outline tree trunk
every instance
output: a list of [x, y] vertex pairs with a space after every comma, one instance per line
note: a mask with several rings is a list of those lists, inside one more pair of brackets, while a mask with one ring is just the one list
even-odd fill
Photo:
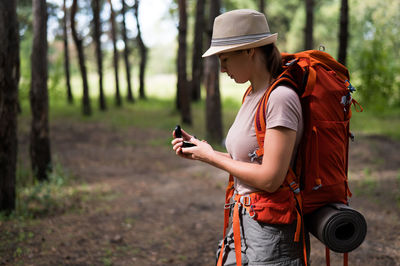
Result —
[[3, 1], [0, 1], [0, 33], [0, 174], [0, 211], [4, 211], [8, 214], [15, 209], [15, 193], [16, 173], [17, 151], [17, 124], [18, 102], [18, 85], [20, 73], [19, 54], [19, 30], [16, 11], [16, 0]]
[[88, 84], [86, 68], [85, 63], [85, 58], [83, 45], [83, 41], [81, 37], [80, 38], [76, 29], [75, 21], [75, 17], [77, 12], [78, 6], [78, 0], [73, 0], [73, 2], [71, 8], [71, 25], [72, 35], [77, 49], [79, 61], [79, 65], [82, 78], [83, 87], [82, 108], [83, 114], [88, 116], [91, 115], [91, 109], [89, 95], [89, 88]]
[[99, 0], [92, 0], [93, 20], [93, 38], [95, 45], [95, 50], [97, 66], [98, 78], [99, 78], [98, 83], [99, 81], [99, 108], [103, 111], [107, 109], [106, 103], [103, 86], [103, 60], [101, 41], [101, 36], [102, 32], [101, 27], [101, 20], [100, 15], [101, 9]]
[[204, 16], [205, 10], [205, 0], [198, 0], [196, 7], [196, 17], [195, 24], [194, 39], [192, 61], [192, 79], [191, 84], [192, 100], [197, 101], [201, 99], [201, 82], [203, 71], [202, 61], [203, 45], [203, 36], [205, 29], [204, 30], [205, 24]]
[[339, 43], [338, 57], [338, 61], [344, 65], [346, 65], [346, 60], [348, 41], [348, 35], [349, 13], [348, 0], [341, 0], [340, 19]]
[[127, 98], [128, 102], [134, 102], [134, 97], [132, 92], [131, 79], [131, 72], [130, 74], [131, 69], [129, 59], [130, 50], [129, 43], [127, 35], [126, 20], [126, 8], [127, 8], [125, 0], [122, 0], [122, 17], [123, 15], [122, 26], [123, 26], [122, 31], [123, 39], [125, 48], [124, 49], [124, 56], [125, 68], [127, 83]]
[[264, 14], [265, 14], [265, 0], [259, 0], [259, 12], [260, 12]]
[[48, 103], [48, 89], [47, 85], [48, 73], [47, 50], [48, 50], [47, 35], [47, 9], [46, 0], [33, 0], [33, 42], [31, 58], [31, 81], [30, 100], [32, 116], [30, 143], [30, 152], [32, 168], [34, 176], [40, 181], [47, 180], [49, 171], [51, 171], [51, 158], [49, 133], [48, 114], [49, 110]]
[[313, 27], [314, 7], [314, 0], [306, 0], [306, 16], [305, 35], [305, 49], [308, 50], [313, 49]]
[[121, 106], [122, 104], [119, 85], [119, 55], [117, 45], [117, 27], [115, 21], [115, 13], [113, 9], [112, 1], [108, 0], [108, 1], [110, 8], [110, 17], [111, 31], [113, 46], [113, 61], [114, 65], [115, 83], [115, 102], [117, 106]]
[[134, 8], [134, 14], [136, 19], [137, 31], [137, 35], [136, 39], [139, 47], [140, 55], [139, 79], [139, 96], [142, 100], [146, 98], [145, 91], [145, 73], [147, 61], [147, 49], [142, 39], [141, 34], [141, 30], [138, 15], [139, 17], [139, 6], [140, 2], [139, 0], [135, 0]]
[[[206, 129], [207, 139], [212, 142], [221, 143], [223, 138], [222, 116], [221, 107], [220, 93], [219, 86], [219, 68], [218, 57], [214, 55], [207, 58], [206, 64], [207, 68], [206, 87], [207, 94], [206, 101]], [[208, 31], [209, 35], [209, 43], [211, 43], [213, 23], [215, 18], [220, 14], [220, 0], [214, 0], [216, 1], [211, 1], [210, 6], [209, 29]]]
[[69, 47], [68, 37], [68, 33], [67, 26], [68, 22], [68, 17], [66, 5], [66, 0], [63, 0], [63, 11], [64, 15], [63, 20], [63, 29], [64, 49], [64, 63], [65, 75], [67, 90], [67, 97], [68, 103], [72, 104], [73, 102], [73, 96], [70, 81], [70, 69], [69, 52], [68, 45]]
[[179, 45], [178, 52], [178, 64], [177, 62], [178, 78], [177, 89], [179, 93], [180, 108], [181, 114], [182, 123], [190, 125], [192, 124], [191, 113], [191, 104], [190, 89], [189, 84], [187, 80], [186, 61], [186, 55], [187, 45], [186, 41], [187, 33], [187, 21], [186, 0], [179, 0], [178, 3], [179, 12], [178, 41]]

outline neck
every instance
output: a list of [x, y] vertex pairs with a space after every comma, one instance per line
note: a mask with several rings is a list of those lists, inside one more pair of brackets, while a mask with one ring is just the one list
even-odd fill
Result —
[[265, 89], [269, 87], [271, 80], [271, 76], [269, 72], [265, 70], [265, 68], [262, 70], [254, 72], [253, 77], [250, 81], [253, 91], [257, 91]]
[[271, 82], [271, 75], [267, 69], [266, 68], [264, 60], [261, 60], [261, 56], [254, 56], [252, 76], [251, 75], [250, 81], [253, 91], [257, 91], [262, 90], [268, 88]]

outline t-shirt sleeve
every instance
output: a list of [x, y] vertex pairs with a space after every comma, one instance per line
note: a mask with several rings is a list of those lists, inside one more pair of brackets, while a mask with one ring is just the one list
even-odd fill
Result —
[[292, 89], [288, 87], [284, 86], [279, 86], [273, 91], [271, 93], [268, 100], [266, 114], [266, 128], [272, 128], [280, 126], [288, 128], [297, 131], [301, 118], [301, 112], [302, 112], [300, 100], [296, 92]]

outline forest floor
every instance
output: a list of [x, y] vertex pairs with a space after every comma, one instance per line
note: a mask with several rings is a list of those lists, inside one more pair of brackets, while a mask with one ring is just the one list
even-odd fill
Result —
[[[18, 221], [14, 220], [0, 222], [0, 265], [212, 265], [215, 261], [215, 250], [222, 233], [224, 192], [227, 174], [202, 163], [179, 159], [166, 144], [170, 139], [170, 131], [128, 127], [121, 130], [99, 122], [85, 123], [67, 120], [51, 122], [51, 130], [53, 159], [76, 177], [71, 185], [72, 189], [60, 206], [47, 214], [39, 215], [34, 219]], [[351, 205], [365, 216], [368, 224], [368, 234], [363, 244], [349, 255], [349, 265], [400, 265], [400, 142], [381, 136], [360, 135], [350, 147], [350, 187], [353, 193]], [[325, 265], [324, 246], [313, 237], [311, 259], [312, 265]], [[23, 160], [27, 157], [28, 143], [28, 133], [21, 133], [19, 138], [20, 156]], [[341, 265], [342, 254], [332, 253], [332, 265]]]

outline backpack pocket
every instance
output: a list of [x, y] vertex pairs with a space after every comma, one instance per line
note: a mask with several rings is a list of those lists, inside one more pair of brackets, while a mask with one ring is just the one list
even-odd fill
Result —
[[330, 202], [342, 202], [347, 200], [347, 163], [349, 139], [349, 121], [316, 121], [311, 129], [305, 155], [306, 156], [305, 167], [308, 171], [305, 175], [304, 184], [305, 204], [308, 200], [306, 198], [323, 205]]
[[264, 193], [255, 193], [253, 197], [251, 197], [252, 203], [247, 209], [251, 217], [255, 220], [259, 222], [271, 224], [291, 224], [296, 218], [296, 212], [295, 207], [296, 205], [292, 191], [285, 189], [281, 189], [275, 192], [266, 194]]

